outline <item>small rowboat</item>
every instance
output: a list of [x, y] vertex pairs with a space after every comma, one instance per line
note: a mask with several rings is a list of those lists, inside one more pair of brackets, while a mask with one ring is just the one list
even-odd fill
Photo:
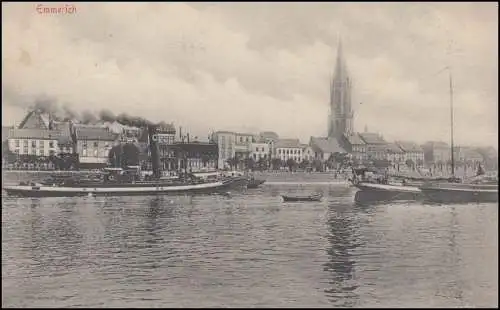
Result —
[[321, 201], [322, 197], [322, 195], [318, 194], [311, 194], [313, 195], [305, 196], [292, 196], [282, 195], [283, 201], [286, 202], [306, 202]]

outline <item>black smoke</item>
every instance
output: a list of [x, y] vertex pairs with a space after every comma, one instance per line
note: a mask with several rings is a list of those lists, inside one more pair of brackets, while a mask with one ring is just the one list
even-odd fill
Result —
[[78, 113], [73, 110], [72, 109], [69, 105], [65, 104], [62, 108], [63, 114], [63, 121], [68, 121], [72, 120], [79, 119], [79, 117]]
[[91, 111], [87, 110], [83, 111], [80, 117], [80, 121], [84, 124], [91, 124], [96, 123], [98, 119]]
[[107, 109], [104, 109], [99, 112], [99, 119], [105, 122], [113, 122], [116, 120], [116, 116], [111, 111]]
[[153, 125], [154, 123], [144, 118], [136, 116], [131, 116], [126, 113], [121, 113], [116, 117], [116, 121], [123, 125], [125, 125], [135, 127], [144, 128], [150, 125]]

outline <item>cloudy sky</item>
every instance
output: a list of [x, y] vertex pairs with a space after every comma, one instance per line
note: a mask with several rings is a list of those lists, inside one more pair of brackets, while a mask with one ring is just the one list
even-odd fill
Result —
[[438, 72], [448, 64], [452, 68], [455, 93], [455, 137], [458, 144], [497, 145], [498, 121], [498, 3], [421, 3], [133, 3], [93, 4], [75, 3], [76, 14], [38, 14], [35, 3], [2, 3], [2, 124], [7, 125], [18, 123], [29, 105], [39, 98], [51, 98], [78, 111], [107, 108], [156, 121], [164, 120], [187, 129], [194, 135], [206, 137], [208, 131], [225, 129], [247, 131], [272, 130], [284, 137], [297, 137], [306, 143], [310, 135], [323, 136], [327, 130], [329, 80], [334, 68], [338, 38], [340, 34], [349, 72], [353, 80], [353, 104], [355, 111], [354, 130], [380, 132], [388, 140], [401, 139], [422, 142], [429, 140], [449, 141], [449, 84], [447, 71]]

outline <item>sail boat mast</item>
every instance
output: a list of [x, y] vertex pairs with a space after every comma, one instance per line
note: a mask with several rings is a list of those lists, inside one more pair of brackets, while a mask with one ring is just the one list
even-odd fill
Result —
[[450, 130], [451, 138], [451, 169], [452, 177], [456, 176], [455, 175], [455, 171], [454, 150], [454, 124], [453, 103], [453, 86], [451, 69], [452, 68], [448, 67], [449, 75], [450, 96], [450, 118], [451, 132]]

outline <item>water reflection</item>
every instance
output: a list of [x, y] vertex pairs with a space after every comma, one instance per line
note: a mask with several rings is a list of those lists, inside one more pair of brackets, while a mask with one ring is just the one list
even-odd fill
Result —
[[327, 250], [329, 261], [324, 264], [324, 270], [329, 272], [331, 277], [329, 283], [331, 287], [325, 290], [326, 295], [333, 304], [337, 306], [348, 307], [354, 306], [358, 300], [358, 295], [355, 293], [358, 286], [355, 282], [355, 260], [351, 253], [354, 249], [360, 245], [356, 237], [356, 224], [353, 218], [352, 210], [345, 208], [338, 208], [339, 204], [331, 204], [328, 217], [328, 233], [329, 247]]
[[41, 205], [39, 200], [32, 200], [31, 205], [31, 215], [30, 222], [31, 244], [30, 248], [32, 260], [38, 263], [40, 268], [47, 271], [58, 272], [68, 272], [68, 269], [75, 267], [79, 261], [79, 257], [81, 246], [83, 242], [83, 234], [79, 229], [77, 223], [73, 221], [74, 208], [77, 208], [77, 202], [73, 201], [51, 204], [47, 204]]
[[463, 284], [460, 278], [461, 266], [461, 254], [459, 250], [459, 246], [457, 244], [457, 236], [459, 233], [458, 229], [459, 225], [456, 208], [457, 207], [453, 206], [451, 208], [450, 232], [448, 246], [449, 244], [449, 250], [448, 263], [450, 267], [453, 271], [449, 274], [452, 278], [447, 282], [444, 283], [446, 289], [445, 296], [457, 299], [461, 302], [463, 302], [463, 292], [462, 288]]

